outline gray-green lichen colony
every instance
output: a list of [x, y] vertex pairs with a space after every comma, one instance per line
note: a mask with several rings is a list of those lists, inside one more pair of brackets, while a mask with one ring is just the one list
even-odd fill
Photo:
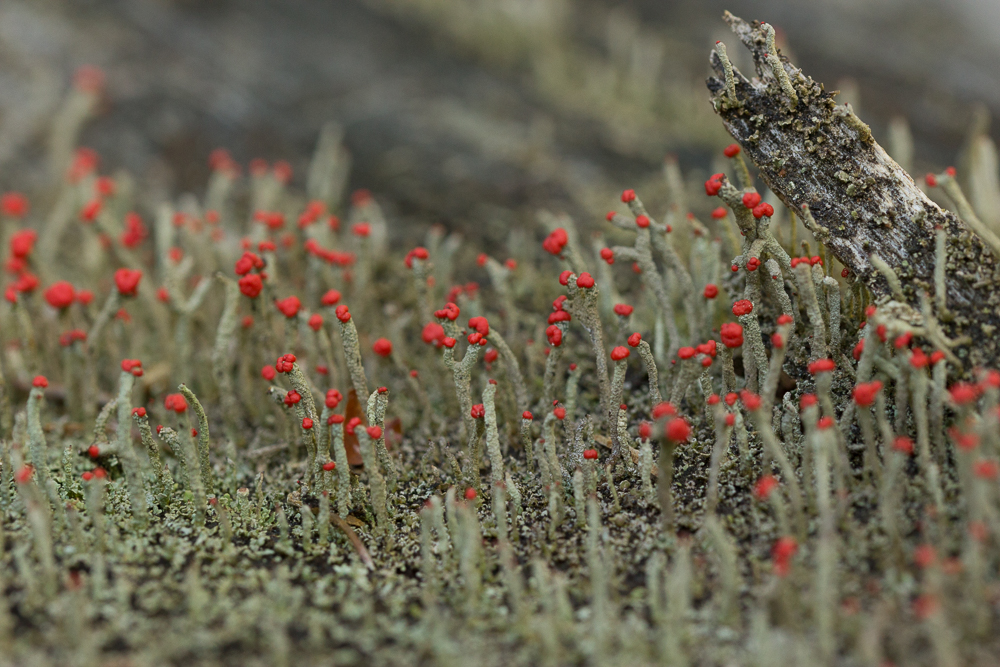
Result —
[[[730, 19], [763, 77], [750, 81], [731, 65], [723, 44], [712, 53], [714, 106], [739, 143], [724, 149], [732, 172], [694, 183], [676, 161], [667, 163], [665, 196], [646, 201], [627, 189], [588, 247], [570, 216], [540, 211], [537, 243], [511, 233], [512, 259], [429, 225], [423, 245], [407, 251], [391, 241], [394, 221], [365, 190], [342, 202], [347, 174], [343, 148], [323, 135], [304, 192], [290, 184], [287, 164], [255, 165], [247, 179], [220, 153], [205, 197], [163, 206], [149, 227], [133, 212], [132, 190], [98, 175], [93, 154], [73, 148], [97, 100], [93, 89], [74, 90], [54, 132], [53, 159], [74, 154], [49, 215], [28, 214], [21, 194], [0, 200], [0, 229], [9, 267], [0, 327], [0, 665], [889, 665], [996, 665], [1000, 593], [1000, 373], [979, 367], [992, 360], [993, 276], [961, 273], [998, 253], [989, 219], [966, 200], [952, 172], [933, 177], [956, 204], [957, 215], [934, 206], [856, 118], [779, 54], [771, 26]], [[710, 197], [691, 206], [712, 219], [683, 214], [686, 195], [703, 189]], [[747, 155], [773, 191], [759, 194]]]

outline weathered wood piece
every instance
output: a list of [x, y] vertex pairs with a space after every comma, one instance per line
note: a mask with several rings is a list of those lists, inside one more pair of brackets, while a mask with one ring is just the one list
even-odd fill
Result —
[[751, 80], [730, 65], [721, 42], [711, 54], [710, 63], [717, 76], [707, 79], [715, 110], [729, 131], [757, 167], [764, 182], [791, 209], [800, 213], [806, 205], [815, 220], [811, 231], [858, 279], [863, 280], [880, 304], [896, 298], [884, 274], [873, 266], [872, 255], [884, 261], [898, 276], [903, 298], [919, 322], [939, 300], [935, 296], [935, 229], [941, 227], [946, 233], [945, 311], [934, 312], [955, 356], [967, 370], [978, 366], [997, 366], [999, 353], [994, 335], [1000, 323], [1000, 289], [997, 257], [986, 242], [953, 213], [944, 210], [925, 196], [912, 179], [875, 141], [869, 128], [847, 106], [835, 104], [834, 96], [775, 51], [770, 25], [743, 21], [727, 12], [724, 18], [751, 53], [757, 74]]

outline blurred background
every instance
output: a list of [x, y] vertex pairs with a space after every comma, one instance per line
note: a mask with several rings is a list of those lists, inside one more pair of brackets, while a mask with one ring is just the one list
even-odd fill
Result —
[[891, 127], [911, 129], [913, 141], [912, 169], [921, 174], [959, 161], [976, 139], [997, 134], [988, 120], [1000, 110], [1000, 1], [978, 0], [446, 0], [2, 0], [0, 16], [0, 189], [33, 189], [44, 178], [43, 158], [53, 116], [64, 102], [77, 66], [89, 63], [105, 71], [106, 84], [97, 115], [83, 130], [82, 143], [100, 152], [102, 173], [125, 169], [135, 174], [148, 207], [180, 192], [205, 193], [211, 149], [225, 146], [244, 167], [251, 158], [288, 159], [300, 185], [322, 126], [335, 121], [354, 160], [350, 186], [369, 188], [396, 219], [484, 233], [480, 222], [509, 224], [542, 206], [566, 210], [586, 221], [610, 206], [621, 187], [660, 187], [663, 159], [673, 155], [693, 182], [710, 170], [728, 139], [710, 108], [704, 84], [710, 47], [718, 38], [726, 41], [737, 65], [747, 65], [740, 46], [721, 19], [722, 11], [773, 23], [791, 60], [853, 105], [884, 145]]

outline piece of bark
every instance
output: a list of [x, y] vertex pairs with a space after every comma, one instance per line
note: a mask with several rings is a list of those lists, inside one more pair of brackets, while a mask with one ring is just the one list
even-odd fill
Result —
[[[996, 366], [999, 353], [993, 335], [1000, 322], [1000, 293], [996, 279], [997, 259], [989, 246], [953, 213], [943, 210], [924, 195], [911, 178], [874, 140], [868, 127], [848, 107], [837, 105], [832, 94], [781, 56], [768, 58], [766, 28], [759, 22], [748, 23], [726, 12], [725, 19], [752, 54], [757, 76], [750, 80], [734, 68], [735, 100], [726, 83], [724, 49], [716, 47], [709, 60], [717, 76], [707, 79], [715, 110], [747, 156], [755, 163], [764, 182], [793, 212], [808, 206], [817, 224], [811, 231], [858, 278], [864, 281], [879, 303], [895, 298], [886, 278], [872, 265], [871, 256], [876, 254], [895, 271], [902, 286], [903, 297], [919, 319], [922, 292], [934, 303], [935, 227], [942, 227], [947, 233], [946, 305], [950, 314], [938, 313], [944, 333], [954, 344], [951, 350], [966, 370], [979, 366]], [[771, 65], [779, 62], [791, 85], [783, 86]]]

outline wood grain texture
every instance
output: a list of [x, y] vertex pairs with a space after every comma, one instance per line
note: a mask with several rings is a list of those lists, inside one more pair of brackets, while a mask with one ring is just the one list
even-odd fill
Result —
[[906, 304], [920, 312], [922, 292], [934, 297], [935, 229], [941, 226], [947, 233], [946, 289], [948, 314], [940, 324], [948, 337], [967, 341], [952, 348], [966, 369], [981, 365], [997, 365], [998, 350], [992, 336], [1000, 322], [1000, 295], [996, 283], [997, 260], [990, 248], [953, 213], [943, 210], [923, 194], [912, 179], [874, 140], [869, 129], [848, 107], [837, 105], [833, 94], [779, 55], [780, 63], [796, 92], [797, 104], [784, 92], [767, 58], [766, 33], [760, 22], [749, 23], [727, 13], [725, 18], [753, 58], [757, 76], [750, 79], [735, 69], [735, 101], [727, 91], [721, 50], [712, 50], [710, 61], [716, 76], [707, 80], [716, 113], [757, 168], [763, 181], [791, 210], [800, 211], [807, 205], [815, 218], [814, 236], [831, 249], [834, 255], [884, 303], [893, 298], [886, 278], [871, 265], [871, 254], [877, 254], [899, 275]]

